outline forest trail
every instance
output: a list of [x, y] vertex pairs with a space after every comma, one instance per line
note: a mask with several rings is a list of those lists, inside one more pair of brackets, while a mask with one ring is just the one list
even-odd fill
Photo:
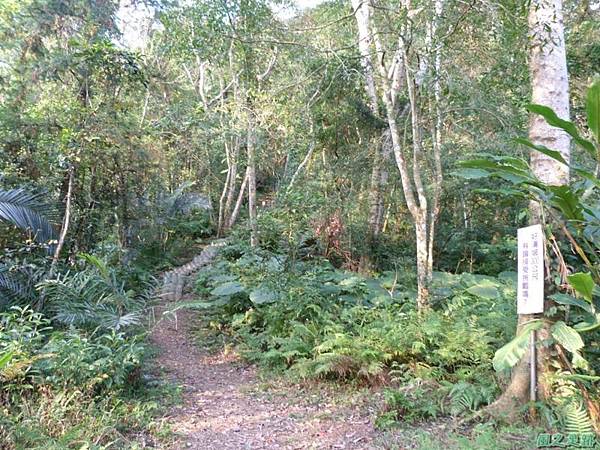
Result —
[[[174, 450], [187, 448], [202, 450], [243, 449], [369, 449], [380, 448], [374, 444], [377, 433], [372, 424], [374, 411], [369, 407], [367, 395], [354, 398], [340, 396], [333, 386], [303, 386], [260, 381], [255, 368], [243, 362], [233, 353], [216, 352], [202, 348], [193, 335], [197, 313], [189, 310], [178, 310], [175, 319], [165, 318], [157, 322], [150, 339], [160, 352], [156, 363], [169, 380], [183, 386], [183, 402], [168, 413], [168, 420], [179, 439], [170, 449]], [[217, 252], [217, 245], [210, 245], [190, 263], [166, 274], [163, 295], [162, 312], [170, 302], [190, 300], [194, 297], [185, 292], [186, 279], [201, 267], [209, 264]]]

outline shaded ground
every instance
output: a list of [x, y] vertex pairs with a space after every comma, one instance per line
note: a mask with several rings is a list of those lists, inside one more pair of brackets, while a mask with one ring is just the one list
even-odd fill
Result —
[[178, 311], [177, 322], [165, 319], [157, 325], [151, 338], [160, 351], [157, 363], [166, 372], [168, 377], [183, 386], [183, 404], [171, 411], [169, 419], [175, 432], [183, 437], [173, 448], [214, 449], [356, 449], [382, 448], [372, 446], [375, 434], [368, 405], [351, 403], [352, 399], [340, 397], [326, 387], [320, 388], [273, 384], [260, 381], [253, 367], [243, 364], [232, 354], [211, 354], [209, 350], [200, 349], [194, 342], [192, 334], [194, 312]]

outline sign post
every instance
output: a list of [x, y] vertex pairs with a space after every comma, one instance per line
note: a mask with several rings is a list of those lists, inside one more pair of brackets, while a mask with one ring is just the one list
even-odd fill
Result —
[[[518, 229], [518, 265], [517, 314], [539, 314], [544, 312], [544, 238], [541, 224]], [[532, 330], [530, 342], [530, 400], [534, 403], [537, 399], [536, 393], [537, 387], [536, 331]]]
[[517, 312], [519, 315], [524, 314], [536, 314], [544, 312], [544, 241], [542, 228], [540, 224], [518, 229], [518, 279]]

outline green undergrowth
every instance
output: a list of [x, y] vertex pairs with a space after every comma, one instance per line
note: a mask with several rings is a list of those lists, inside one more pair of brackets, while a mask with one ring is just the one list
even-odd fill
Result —
[[39, 283], [35, 288], [44, 291], [34, 308], [16, 296], [9, 298], [13, 304], [0, 311], [0, 446], [2, 450], [39, 449], [132, 449], [160, 445], [170, 439], [168, 425], [159, 417], [165, 406], [177, 398], [175, 388], [150, 375], [152, 352], [147, 343], [147, 318], [155, 286], [150, 276], [140, 277], [138, 272], [108, 263], [109, 258], [85, 254], [75, 266]]
[[96, 329], [91, 331], [76, 328], [58, 329], [44, 316], [27, 308], [14, 308], [0, 315], [0, 346], [2, 353], [11, 355], [10, 361], [4, 363], [1, 372], [2, 393], [0, 397], [0, 439], [3, 449], [141, 449], [142, 442], [153, 445], [168, 441], [170, 433], [160, 414], [164, 407], [177, 398], [176, 389], [147, 374], [143, 363], [151, 354], [142, 334], [113, 331], [107, 332]]
[[530, 450], [537, 449], [536, 438], [541, 430], [522, 426], [517, 428], [513, 427], [500, 427], [493, 423], [484, 423], [478, 424], [471, 428], [460, 431], [452, 431], [452, 425], [446, 421], [441, 421], [426, 429], [413, 427], [407, 427], [391, 432], [386, 432], [377, 440], [376, 445], [380, 448], [387, 450], [400, 450], [406, 448], [416, 448], [422, 450], [438, 450], [442, 448], [449, 450]]
[[283, 371], [293, 378], [308, 380], [334, 380], [361, 384], [386, 386], [386, 407], [376, 423], [384, 429], [398, 422], [417, 422], [444, 416], [470, 413], [491, 402], [499, 392], [499, 380], [492, 367], [493, 354], [514, 332], [515, 273], [506, 272], [497, 277], [463, 274], [436, 273], [432, 293], [432, 310], [422, 313], [416, 311], [413, 277], [409, 269], [383, 273], [374, 278], [336, 269], [325, 259], [290, 260], [284, 255], [231, 243], [212, 264], [198, 275], [195, 288], [200, 299], [185, 306], [201, 309], [209, 327], [218, 333], [212, 335], [213, 343], [231, 342], [243, 357], [269, 370]]

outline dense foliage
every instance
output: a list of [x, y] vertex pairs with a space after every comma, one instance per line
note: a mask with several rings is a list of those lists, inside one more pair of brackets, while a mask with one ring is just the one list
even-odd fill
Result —
[[[448, 416], [481, 417], [511, 381], [511, 370], [526, 353], [531, 330], [549, 330], [542, 347], [550, 350], [548, 396], [536, 403], [538, 426], [579, 432], [599, 429], [600, 253], [599, 167], [600, 161], [600, 24], [598, 2], [563, 1], [571, 122], [544, 105], [529, 105], [531, 88], [529, 3], [505, 1], [465, 2], [456, 0], [374, 1], [361, 28], [361, 4], [331, 0], [306, 10], [262, 0], [231, 1], [3, 0], [0, 4], [0, 448], [139, 448], [143, 440], [159, 447], [169, 438], [160, 420], [159, 390], [149, 371], [151, 349], [146, 342], [161, 272], [188, 261], [213, 236], [228, 239], [215, 262], [197, 275], [193, 301], [170, 308], [196, 308], [217, 337], [230, 340], [242, 356], [266, 369], [310, 382], [376, 386], [387, 393], [377, 424], [382, 428]], [[530, 321], [516, 334], [516, 229], [536, 220], [531, 201], [541, 209], [547, 245], [546, 271], [547, 313]], [[539, 116], [572, 139], [570, 162], [555, 150], [524, 138], [529, 120]], [[530, 155], [542, 154], [571, 168], [569, 184], [542, 183]], [[143, 24], [131, 41], [127, 20]]]

